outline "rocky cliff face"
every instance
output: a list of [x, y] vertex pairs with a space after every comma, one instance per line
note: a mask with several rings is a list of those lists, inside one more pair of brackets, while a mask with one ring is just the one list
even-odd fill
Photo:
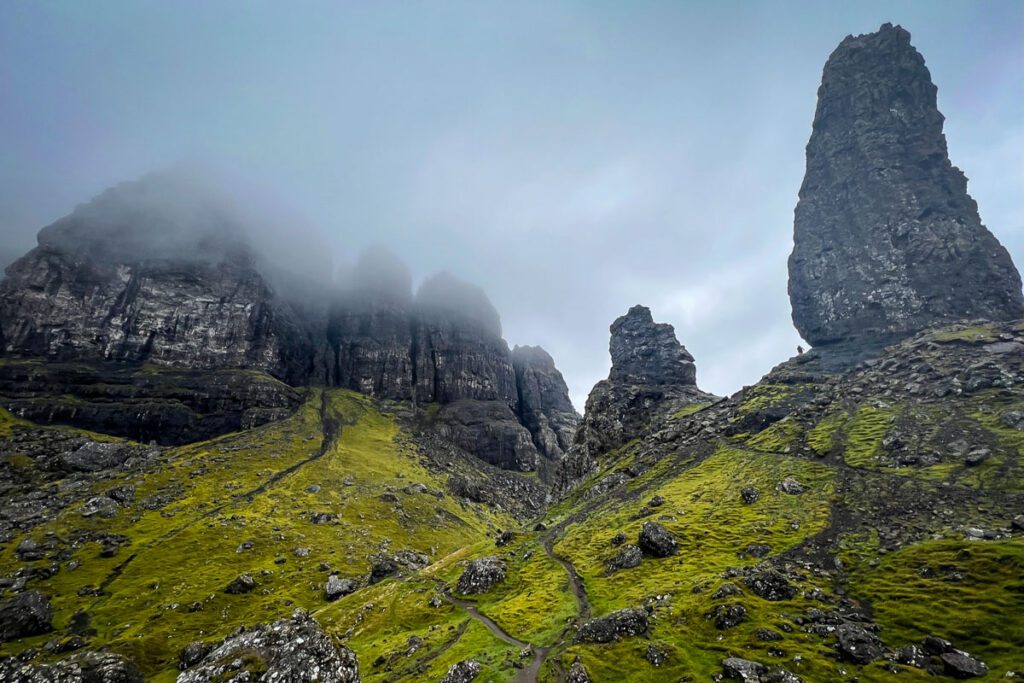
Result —
[[933, 325], [964, 319], [1010, 320], [1024, 316], [1021, 279], [1006, 250], [981, 222], [975, 201], [968, 195], [964, 173], [950, 163], [934, 86], [924, 62], [904, 29], [887, 24], [874, 33], [844, 39], [832, 54], [824, 67], [812, 132], [806, 151], [807, 169], [795, 215], [795, 242], [789, 265], [793, 321], [803, 337], [813, 345], [860, 339], [899, 337]]
[[631, 439], [644, 435], [661, 416], [669, 415], [690, 406], [711, 403], [718, 398], [697, 388], [694, 359], [678, 341], [672, 325], [654, 322], [650, 310], [637, 304], [612, 324], [609, 348], [612, 360], [609, 377], [595, 385], [588, 398], [583, 419], [576, 433], [573, 446], [559, 467], [558, 486], [564, 488], [594, 469], [603, 455], [621, 446]]
[[[428, 425], [449, 436], [458, 446], [492, 464], [517, 470], [535, 470], [541, 457], [557, 460], [568, 446], [576, 420], [563, 379], [543, 350], [523, 354], [518, 373], [502, 333], [499, 316], [482, 290], [443, 273], [427, 280], [413, 297], [411, 273], [396, 258], [380, 250], [367, 251], [335, 292], [329, 285], [304, 289], [276, 273], [271, 284], [268, 267], [247, 243], [241, 223], [205, 190], [173, 176], [155, 175], [111, 189], [40, 232], [38, 247], [10, 266], [0, 289], [0, 352], [7, 356], [100, 364], [104, 367], [68, 369], [61, 379], [50, 372], [45, 387], [33, 389], [13, 383], [0, 387], [5, 405], [23, 415], [136, 437], [176, 443], [268, 419], [295, 405], [294, 391], [249, 392], [247, 382], [234, 380], [205, 393], [217, 398], [182, 401], [182, 391], [168, 383], [148, 381], [155, 373], [121, 371], [108, 364], [173, 366], [187, 386], [202, 388], [203, 376], [186, 372], [233, 369], [259, 370], [293, 385], [322, 384], [353, 389], [374, 398], [444, 404]], [[110, 408], [125, 397], [137, 402], [133, 420]], [[228, 408], [222, 421], [209, 412], [214, 405]], [[275, 386], [267, 377], [251, 386]]]
[[520, 421], [532, 432], [534, 443], [539, 452], [551, 460], [559, 460], [570, 447], [580, 419], [569, 399], [567, 386], [550, 355], [541, 347], [517, 346], [513, 349], [512, 357], [518, 391]]
[[[191, 189], [153, 177], [115, 187], [39, 233], [39, 246], [10, 266], [0, 287], [0, 344], [4, 353], [52, 358], [151, 362], [194, 369], [228, 367], [262, 369], [289, 381], [304, 381], [313, 351], [299, 315], [275, 293], [257, 269], [236, 225], [205, 204], [206, 197], [196, 197]], [[192, 208], [154, 214], [143, 206], [153, 192], [166, 192], [163, 201]], [[198, 223], [193, 211], [205, 217]]]

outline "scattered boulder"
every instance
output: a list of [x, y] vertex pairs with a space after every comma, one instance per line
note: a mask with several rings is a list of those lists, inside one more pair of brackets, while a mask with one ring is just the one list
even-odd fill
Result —
[[482, 668], [480, 664], [473, 660], [463, 660], [450, 667], [440, 683], [468, 683], [476, 678], [479, 674]]
[[1019, 514], [1014, 517], [1012, 521], [1012, 527], [1019, 531], [1024, 531], [1024, 514]]
[[580, 626], [575, 638], [575, 643], [607, 643], [620, 640], [625, 637], [642, 635], [648, 631], [648, 612], [642, 608], [628, 608], [610, 614], [604, 617], [590, 620]]
[[638, 545], [642, 551], [652, 556], [661, 558], [675, 555], [678, 549], [678, 544], [674, 536], [663, 526], [655, 522], [644, 522], [638, 538]]
[[231, 581], [225, 588], [225, 592], [229, 594], [245, 594], [254, 590], [258, 586], [255, 580], [250, 574], [246, 573], [240, 575]]
[[[745, 504], [752, 504], [760, 498], [760, 492], [754, 486], [747, 486], [742, 489], [740, 493], [742, 499]], [[746, 660], [738, 660], [742, 662]]]
[[626, 542], [627, 538], [626, 534], [622, 532], [618, 532], [611, 538], [610, 543], [614, 546], [619, 546]]
[[988, 672], [988, 668], [986, 664], [964, 652], [958, 651], [952, 651], [941, 655], [944, 673], [958, 679], [966, 679], [984, 675]]
[[734, 657], [723, 659], [722, 663], [724, 676], [729, 679], [739, 680], [745, 683], [760, 683], [762, 674], [767, 670], [762, 664], [748, 660]]
[[806, 487], [794, 478], [792, 477], [787, 477], [776, 486], [778, 490], [784, 493], [792, 495], [797, 495], [806, 491]]
[[183, 671], [197, 664], [213, 649], [211, 645], [202, 641], [196, 641], [186, 646], [180, 651], [178, 669]]
[[716, 607], [710, 616], [714, 619], [715, 627], [720, 630], [725, 630], [735, 627], [747, 619], [747, 610], [741, 605], [737, 604], [727, 605], [721, 604]]
[[0, 681], [10, 681], [14, 683], [143, 683], [144, 679], [137, 667], [132, 663], [115, 654], [101, 651], [88, 651], [75, 654], [68, 658], [49, 664], [38, 664], [26, 662], [14, 657], [0, 658]]
[[96, 496], [91, 498], [85, 503], [81, 509], [81, 515], [86, 518], [96, 516], [103, 518], [109, 518], [114, 517], [117, 513], [119, 508], [119, 504], [111, 498], [106, 496]]
[[456, 591], [464, 595], [485, 593], [497, 584], [505, 580], [507, 571], [506, 561], [495, 556], [488, 556], [471, 560], [457, 582]]
[[49, 600], [46, 595], [34, 590], [29, 590], [18, 594], [0, 603], [0, 642], [5, 642], [31, 636], [44, 634], [53, 630], [51, 622], [52, 618], [52, 611]]
[[789, 600], [796, 596], [798, 589], [789, 582], [784, 575], [777, 570], [769, 568], [753, 570], [744, 580], [745, 584], [758, 596], [767, 600], [774, 601]]
[[616, 555], [609, 564], [609, 570], [613, 572], [626, 569], [638, 567], [642, 563], [643, 557], [643, 553], [637, 545], [627, 544], [620, 547]]
[[881, 657], [882, 653], [881, 645], [876, 635], [859, 625], [851, 623], [843, 623], [836, 627], [835, 633], [837, 640], [836, 648], [841, 659], [857, 664], [864, 665]]
[[514, 532], [510, 531], [506, 531], [501, 533], [495, 541], [496, 547], [503, 547], [511, 543], [515, 540], [516, 536]]
[[650, 664], [655, 667], [659, 667], [667, 661], [668, 657], [668, 653], [662, 648], [654, 644], [648, 645], [645, 656], [645, 657]]
[[743, 556], [758, 558], [763, 558], [767, 556], [771, 553], [771, 546], [766, 544], [756, 543], [751, 543], [746, 546], [740, 554]]
[[929, 658], [922, 648], [916, 645], [911, 644], [900, 648], [896, 651], [895, 656], [896, 661], [901, 664], [918, 668], [924, 668], [928, 664]]
[[577, 655], [571, 665], [566, 679], [566, 683], [592, 683], [592, 680], [589, 675], [578, 655]]
[[355, 582], [350, 579], [342, 578], [332, 573], [328, 579], [325, 586], [325, 598], [329, 601], [333, 601], [338, 599], [355, 591], [356, 587]]
[[226, 683], [243, 683], [251, 681], [287, 681], [297, 683], [315, 682], [322, 683], [356, 683], [360, 680], [356, 656], [350, 649], [336, 644], [314, 619], [302, 610], [297, 610], [291, 618], [249, 628], [241, 628], [207, 653], [199, 662], [187, 669], [178, 676], [177, 683], [205, 683], [211, 681]]
[[728, 582], [721, 585], [712, 596], [713, 599], [720, 599], [731, 596], [741, 594], [741, 589], [733, 583]]

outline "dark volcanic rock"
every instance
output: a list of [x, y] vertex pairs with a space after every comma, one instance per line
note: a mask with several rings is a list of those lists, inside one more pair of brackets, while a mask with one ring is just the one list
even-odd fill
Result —
[[789, 287], [795, 326], [813, 346], [847, 340], [897, 337], [940, 323], [966, 319], [1008, 320], [1024, 317], [1021, 279], [1006, 250], [981, 223], [975, 201], [968, 194], [964, 174], [950, 163], [942, 130], [943, 117], [936, 108], [936, 91], [922, 57], [910, 43], [909, 32], [886, 23], [877, 32], [844, 39], [825, 64], [811, 136], [806, 152], [807, 168], [795, 214], [794, 249], [789, 261]]
[[473, 660], [463, 660], [451, 666], [442, 679], [440, 683], [468, 683], [478, 677], [482, 667], [479, 663]]
[[614, 572], [620, 570], [634, 568], [641, 565], [643, 558], [643, 553], [639, 547], [631, 544], [627, 544], [620, 547], [615, 557], [609, 563], [609, 570]]
[[647, 632], [648, 626], [648, 612], [642, 608], [630, 608], [615, 612], [604, 617], [590, 620], [580, 626], [575, 638], [576, 643], [607, 643], [619, 640], [625, 637], [641, 635]]
[[566, 679], [566, 683], [592, 683], [592, 680], [578, 655], [576, 656], [568, 672]]
[[957, 651], [942, 654], [941, 657], [945, 673], [955, 678], [964, 679], [985, 675], [988, 671], [987, 665], [983, 662], [963, 652]]
[[264, 369], [281, 379], [305, 380], [305, 361], [314, 354], [298, 312], [279, 297], [257, 268], [239, 223], [224, 212], [218, 199], [196, 185], [167, 174], [156, 174], [114, 187], [38, 233], [38, 247], [8, 267], [0, 292], [0, 343], [5, 353], [64, 359], [143, 361], [188, 368], [246, 367]]
[[512, 409], [504, 401], [461, 400], [443, 406], [434, 416], [433, 428], [438, 434], [464, 450], [489, 463], [505, 469], [524, 471], [531, 471], [537, 468], [539, 456], [531, 434], [517, 419]]
[[747, 586], [757, 595], [767, 600], [778, 601], [792, 599], [798, 592], [797, 588], [787, 580], [785, 576], [777, 570], [769, 568], [753, 570], [744, 580]]
[[678, 544], [674, 536], [663, 526], [655, 522], [644, 522], [638, 537], [638, 546], [646, 553], [659, 558], [671, 556], [677, 552]]
[[457, 582], [456, 591], [462, 594], [479, 594], [486, 593], [495, 585], [505, 580], [507, 571], [505, 560], [494, 556], [488, 556], [471, 560]]
[[25, 637], [43, 634], [52, 631], [52, 612], [49, 600], [46, 596], [35, 590], [22, 592], [0, 603], [0, 643]]
[[321, 683], [356, 683], [360, 680], [355, 653], [343, 646], [336, 645], [315, 620], [300, 609], [291, 618], [240, 630], [213, 649], [195, 666], [184, 671], [177, 678], [177, 683], [202, 683], [214, 680], [226, 683], [249, 681], [293, 681], [297, 683], [317, 681]]
[[482, 290], [442, 272], [423, 283], [415, 296], [415, 345], [413, 351], [416, 401], [422, 403], [435, 402], [448, 403], [463, 399], [503, 401], [515, 410], [518, 405], [518, 395], [510, 352], [502, 336], [499, 316]]
[[551, 460], [559, 460], [570, 447], [580, 419], [569, 398], [568, 388], [561, 373], [557, 369], [551, 356], [541, 347], [516, 346], [511, 353], [518, 391], [520, 421], [532, 433], [534, 443], [541, 454]]
[[0, 658], [0, 681], [9, 681], [13, 683], [143, 683], [144, 677], [135, 665], [116, 655], [108, 652], [83, 652], [51, 664], [35, 664], [19, 662], [16, 658]]
[[584, 417], [574, 437], [574, 444], [560, 465], [556, 485], [560, 490], [564, 490], [593, 470], [602, 456], [640, 435], [657, 419], [690, 404], [714, 402], [718, 398], [696, 388], [694, 359], [678, 341], [672, 325], [655, 323], [648, 308], [636, 305], [610, 326], [611, 336], [609, 346], [612, 364], [608, 379], [597, 383], [588, 397]]
[[839, 654], [842, 659], [858, 664], [868, 664], [882, 655], [882, 649], [877, 636], [857, 624], [845, 623], [838, 626], [835, 632], [837, 642], [836, 646]]

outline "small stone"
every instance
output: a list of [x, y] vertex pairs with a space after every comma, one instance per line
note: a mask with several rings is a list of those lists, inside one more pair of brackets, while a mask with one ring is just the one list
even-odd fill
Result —
[[715, 627], [720, 630], [726, 630], [734, 627], [746, 620], [747, 614], [747, 610], [741, 605], [736, 604], [732, 605], [718, 605], [711, 615], [714, 619]]
[[794, 495], [802, 494], [807, 488], [793, 477], [787, 477], [777, 485], [777, 489], [782, 492], [787, 494]]
[[964, 652], [958, 651], [943, 653], [941, 659], [943, 663], [944, 673], [958, 679], [966, 679], [984, 675], [988, 672], [988, 668], [986, 664]]
[[225, 592], [229, 594], [242, 594], [249, 593], [257, 587], [257, 583], [251, 575], [246, 573], [239, 576], [230, 582], [225, 589]]
[[355, 591], [355, 583], [349, 579], [340, 578], [339, 576], [333, 574], [328, 577], [325, 587], [325, 598], [329, 601], [333, 601], [338, 599]]
[[752, 486], [746, 486], [741, 491], [741, 498], [745, 504], [752, 504], [758, 500], [760, 496], [759, 490]]
[[612, 571], [634, 568], [641, 565], [643, 558], [643, 554], [639, 547], [631, 544], [627, 544], [620, 547], [615, 557], [609, 564], [609, 569]]

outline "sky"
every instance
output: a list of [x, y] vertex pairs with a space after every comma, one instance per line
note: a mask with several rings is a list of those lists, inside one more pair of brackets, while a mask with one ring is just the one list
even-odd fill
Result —
[[410, 265], [418, 281], [441, 269], [482, 286], [497, 307], [509, 344], [541, 344], [555, 359], [581, 412], [589, 389], [608, 373], [608, 325], [635, 303], [649, 305], [656, 320], [670, 323], [696, 360], [700, 387], [724, 396], [755, 382], [802, 343], [792, 326], [786, 285], [793, 216], [823, 63], [843, 37], [898, 22], [910, 31], [936, 82], [952, 161], [965, 171], [985, 223], [1024, 265], [1024, 3], [1015, 0], [863, 2], [489, 1], [378, 2], [217, 0], [47, 2], [8, 0], [0, 4], [0, 255], [5, 262], [34, 246], [37, 231], [113, 184], [178, 164], [209, 164], [246, 179], [252, 209], [279, 223], [282, 236], [342, 264], [367, 247], [384, 244]]

